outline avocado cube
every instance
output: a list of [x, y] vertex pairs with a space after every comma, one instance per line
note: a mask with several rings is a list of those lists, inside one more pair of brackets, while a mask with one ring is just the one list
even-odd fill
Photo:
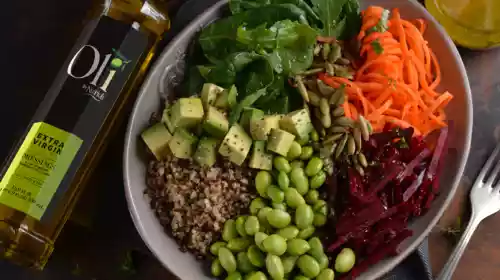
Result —
[[169, 146], [172, 153], [175, 157], [185, 159], [189, 159], [192, 155], [195, 148], [196, 143], [198, 139], [192, 134], [186, 130], [182, 128], [177, 128], [174, 134], [169, 142]]
[[306, 109], [301, 109], [288, 113], [280, 122], [280, 128], [295, 135], [300, 138], [306, 137], [310, 133], [313, 128], [308, 110]]
[[252, 144], [252, 140], [240, 125], [236, 124], [229, 129], [227, 134], [223, 140], [221, 145], [219, 149], [219, 153], [223, 156], [226, 157], [235, 164], [240, 165], [244, 162], [250, 150]]
[[208, 108], [208, 106], [213, 105], [218, 96], [224, 89], [224, 88], [218, 86], [212, 83], [205, 83], [203, 86], [201, 93], [201, 97], [204, 108]]
[[217, 139], [212, 138], [208, 137], [202, 137], [198, 143], [196, 151], [193, 157], [193, 158], [199, 165], [204, 166], [208, 166], [210, 167], [214, 165], [216, 161], [216, 151], [218, 143]]
[[237, 101], [237, 95], [238, 93], [235, 84], [228, 89], [226, 89], [220, 93], [214, 103], [214, 106], [218, 108], [225, 109], [231, 108], [236, 105]]
[[169, 142], [172, 136], [168, 130], [163, 123], [158, 123], [148, 128], [142, 132], [141, 136], [143, 140], [149, 149], [153, 154], [157, 160], [163, 160], [168, 153], [169, 147]]
[[171, 121], [174, 128], [187, 128], [194, 127], [202, 121], [204, 115], [204, 111], [201, 99], [192, 97], [193, 98], [180, 98], [171, 108]]
[[274, 128], [279, 128], [279, 121], [281, 120], [282, 116], [283, 115], [269, 115], [271, 116], [266, 116], [262, 118], [253, 120], [250, 123], [250, 132], [254, 140], [267, 140], [270, 130]]
[[164, 123], [166, 127], [167, 127], [171, 134], [175, 132], [175, 128], [173, 124], [172, 125], [171, 116], [170, 108], [165, 108], [163, 112], [161, 122]]
[[207, 110], [203, 124], [203, 129], [207, 132], [213, 136], [217, 138], [223, 138], [229, 130], [229, 123], [226, 117], [213, 106], [209, 106]]
[[264, 117], [265, 114], [264, 111], [258, 109], [247, 107], [246, 109], [245, 107], [240, 120], [240, 125], [245, 129], [249, 131], [250, 129], [250, 124], [252, 120], [256, 120]]
[[267, 149], [276, 153], [283, 156], [286, 156], [296, 136], [284, 130], [272, 128], [271, 130], [267, 145]]
[[250, 158], [249, 167], [256, 169], [267, 170], [272, 170], [272, 165], [273, 155], [270, 153], [266, 152], [266, 142], [264, 141], [255, 141], [253, 147], [252, 154]]

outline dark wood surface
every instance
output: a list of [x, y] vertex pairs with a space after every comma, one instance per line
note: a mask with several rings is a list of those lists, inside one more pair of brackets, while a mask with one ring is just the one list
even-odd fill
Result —
[[[91, 279], [107, 280], [136, 279], [175, 279], [151, 255], [136, 232], [127, 209], [121, 177], [121, 162], [124, 130], [123, 126], [113, 140], [78, 206], [72, 221], [68, 223], [56, 244], [56, 250], [44, 272], [29, 271], [0, 261], [0, 279], [15, 280], [56, 280]], [[8, 153], [12, 144], [21, 133], [47, 89], [71, 46], [73, 29], [83, 17], [83, 12], [90, 1], [47, 0], [43, 1], [26, 0], [22, 1], [10, 1], [2, 4], [3, 15], [0, 19], [4, 30], [1, 35], [0, 46], [2, 65], [0, 72], [1, 91], [2, 97], [0, 115], [2, 122], [2, 131], [0, 139], [0, 158], [4, 158]], [[468, 205], [468, 190], [475, 176], [500, 135], [500, 77], [497, 70], [500, 65], [500, 50], [477, 52], [461, 51], [471, 82], [474, 101], [474, 133], [471, 153], [464, 178], [454, 201], [430, 237], [431, 260], [434, 272], [438, 272], [452, 249], [449, 240], [443, 237], [442, 230], [455, 222], [457, 216], [465, 213]], [[500, 239], [497, 235], [500, 230], [500, 214], [486, 220], [475, 234], [455, 274], [454, 279], [461, 280], [481, 279], [488, 280], [498, 279], [500, 272]], [[131, 251], [134, 259], [132, 268], [126, 260]]]

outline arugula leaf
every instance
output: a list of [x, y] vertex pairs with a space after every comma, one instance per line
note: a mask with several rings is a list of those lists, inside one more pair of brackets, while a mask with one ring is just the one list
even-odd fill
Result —
[[247, 49], [245, 45], [236, 40], [237, 36], [237, 31], [240, 26], [244, 25], [249, 28], [253, 28], [266, 23], [270, 25], [278, 21], [287, 19], [307, 24], [305, 12], [293, 4], [275, 4], [264, 7], [261, 7], [253, 9], [225, 18], [219, 20], [206, 27], [200, 34], [199, 42], [207, 59], [213, 63], [224, 59], [231, 54], [235, 52], [246, 51]]
[[225, 59], [216, 63], [210, 67], [211, 70], [207, 73], [206, 77], [206, 81], [217, 84], [221, 86], [229, 86], [235, 83], [238, 73], [242, 71], [246, 66], [258, 59], [262, 56], [254, 52], [237, 52], [231, 54]]
[[343, 13], [345, 17], [346, 23], [345, 27], [343, 31], [338, 38], [344, 40], [352, 38], [358, 34], [361, 28], [362, 20], [360, 14], [360, 6], [358, 0], [347, 0], [347, 1], [343, 8]]
[[331, 37], [335, 36], [338, 31], [336, 31], [336, 27], [338, 23], [341, 19], [341, 15], [342, 9], [347, 0], [311, 0], [314, 10], [319, 16], [322, 22], [323, 26], [321, 30], [321, 35]]
[[312, 23], [317, 24], [321, 23], [319, 16], [305, 0], [230, 0], [229, 4], [232, 14], [237, 14], [242, 12], [246, 10], [267, 6], [273, 4], [292, 4], [303, 10], [307, 16], [307, 19]]

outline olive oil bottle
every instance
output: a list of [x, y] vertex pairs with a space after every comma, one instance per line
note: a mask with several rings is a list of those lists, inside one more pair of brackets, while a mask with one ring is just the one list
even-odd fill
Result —
[[170, 26], [165, 0], [94, 0], [93, 8], [79, 38], [22, 137], [1, 169], [0, 194], [0, 259], [6, 259], [21, 265], [43, 269], [53, 250], [55, 241], [69, 216], [82, 189], [118, 121], [123, 114], [124, 105], [132, 98], [148, 67], [163, 34]]

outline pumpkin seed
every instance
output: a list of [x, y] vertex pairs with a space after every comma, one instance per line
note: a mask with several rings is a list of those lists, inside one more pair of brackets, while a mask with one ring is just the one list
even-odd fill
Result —
[[312, 68], [314, 69], [310, 69], [299, 73], [299, 75], [306, 76], [313, 75], [324, 71], [324, 68]]
[[366, 168], [368, 165], [365, 155], [363, 153], [359, 153], [357, 157], [358, 161], [359, 162], [361, 166]]
[[359, 118], [359, 126], [361, 130], [361, 133], [363, 140], [368, 141], [370, 133], [368, 129], [368, 122], [364, 117], [360, 115]]
[[326, 138], [323, 142], [323, 145], [326, 145], [334, 142], [340, 139], [344, 134], [342, 133], [338, 133], [331, 135]]
[[350, 135], [348, 136], [347, 147], [347, 154], [349, 155], [353, 155], [356, 151], [356, 145], [354, 139], [352, 135]]
[[300, 75], [296, 75], [295, 78], [296, 84], [297, 82], [297, 87], [304, 100], [308, 103], [309, 103], [309, 100], [308, 93], [302, 78]]
[[334, 67], [331, 63], [327, 62], [325, 62], [325, 65], [326, 73], [331, 76], [335, 76], [336, 73]]
[[352, 119], [345, 117], [341, 117], [334, 120], [333, 123], [335, 125], [346, 127], [353, 127], [354, 123]]
[[348, 140], [349, 136], [348, 134], [345, 134], [340, 142], [339, 142], [337, 147], [335, 151], [335, 159], [338, 159], [339, 157], [342, 153], [345, 147]]
[[342, 52], [340, 45], [333, 43], [331, 47], [331, 50], [328, 57], [328, 61], [332, 63], [336, 62], [342, 55], [341, 50]]
[[329, 44], [325, 43], [324, 45], [323, 43], [322, 53], [323, 59], [326, 60], [328, 59], [329, 54], [331, 50], [331, 48]]
[[317, 87], [319, 92], [324, 96], [330, 96], [336, 92], [336, 89], [331, 87], [326, 84], [321, 80], [317, 79], [319, 80], [316, 80]]
[[325, 115], [329, 115], [330, 109], [328, 102], [329, 101], [325, 98], [321, 98], [320, 101], [319, 107], [322, 114]]
[[356, 126], [353, 130], [353, 135], [357, 150], [361, 150], [362, 146], [362, 139], [361, 132], [360, 128]]
[[339, 99], [341, 99], [342, 95], [344, 95], [343, 91], [337, 90], [335, 90], [335, 91], [331, 96], [329, 100], [329, 103], [333, 105], [333, 104], [337, 104]]
[[330, 114], [325, 114], [324, 116], [323, 114], [320, 120], [322, 123], [322, 124], [325, 128], [329, 128], [331, 126], [332, 122]]
[[320, 99], [321, 97], [316, 93], [312, 91], [307, 91], [307, 93], [309, 97], [309, 103], [313, 105], [314, 106], [319, 106]]
[[314, 92], [318, 92], [317, 84], [316, 79], [307, 79], [309, 80], [304, 80], [304, 82], [307, 88], [308, 88], [308, 92], [310, 91]]
[[332, 112], [332, 116], [335, 117], [339, 117], [344, 116], [344, 108], [342, 107], [336, 107]]
[[350, 64], [350, 60], [346, 58], [340, 57], [334, 62], [337, 64], [344, 65], [348, 65]]
[[314, 54], [314, 56], [320, 55], [319, 54], [321, 51], [321, 46], [320, 44], [316, 44], [316, 45], [313, 52]]
[[345, 127], [339, 126], [332, 126], [329, 130], [329, 132], [333, 134], [336, 133], [345, 133], [347, 131]]
[[354, 166], [358, 173], [362, 176], [364, 176], [365, 172], [364, 174], [364, 169], [358, 164], [356, 165], [354, 165]]
[[342, 105], [345, 101], [346, 100], [346, 96], [345, 92], [343, 88], [340, 88], [336, 90], [341, 93], [340, 98], [336, 101], [334, 105], [338, 106]]

